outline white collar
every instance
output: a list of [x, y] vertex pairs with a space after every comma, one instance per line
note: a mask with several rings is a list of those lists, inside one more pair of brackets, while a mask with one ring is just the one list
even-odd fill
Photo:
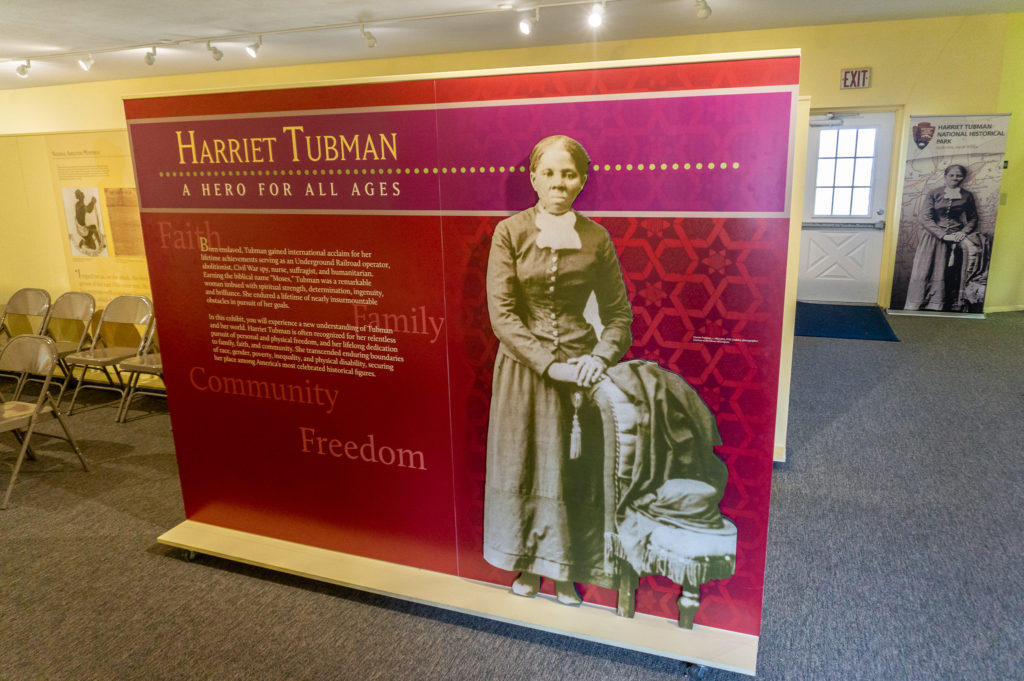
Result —
[[950, 199], [962, 199], [961, 190], [959, 187], [944, 187], [944, 193], [943, 198]]
[[540, 233], [536, 240], [537, 247], [550, 248], [554, 250], [579, 250], [582, 245], [578, 234], [575, 229], [576, 214], [571, 210], [561, 215], [556, 216], [546, 212], [538, 206], [535, 212], [534, 222]]

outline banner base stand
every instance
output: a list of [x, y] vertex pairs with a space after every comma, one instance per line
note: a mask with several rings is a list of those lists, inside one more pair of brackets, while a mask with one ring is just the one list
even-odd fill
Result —
[[885, 313], [890, 315], [911, 316], [918, 316], [969, 319], [985, 319], [985, 313], [970, 313], [950, 312], [919, 310], [907, 310], [888, 308]]
[[342, 553], [187, 520], [158, 537], [158, 542], [169, 546], [352, 588], [546, 631], [754, 676], [759, 637], [696, 625], [692, 630], [679, 629], [674, 621], [642, 614], [629, 618], [618, 617], [612, 609], [599, 606], [567, 607], [546, 596], [524, 598], [511, 594], [508, 588], [450, 575]]

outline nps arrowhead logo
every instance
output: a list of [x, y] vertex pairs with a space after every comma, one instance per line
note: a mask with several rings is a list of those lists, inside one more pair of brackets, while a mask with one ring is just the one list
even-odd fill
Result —
[[922, 122], [913, 126], [913, 137], [918, 148], [923, 150], [933, 138], [935, 133], [935, 126], [927, 122]]

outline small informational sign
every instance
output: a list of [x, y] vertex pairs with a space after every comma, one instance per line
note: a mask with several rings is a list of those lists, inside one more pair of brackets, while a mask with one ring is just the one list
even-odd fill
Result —
[[871, 68], [855, 68], [853, 69], [842, 69], [840, 89], [859, 89], [871, 87]]

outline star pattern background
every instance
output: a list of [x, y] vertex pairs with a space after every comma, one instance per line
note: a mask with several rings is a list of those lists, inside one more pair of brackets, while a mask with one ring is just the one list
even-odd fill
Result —
[[[739, 528], [737, 570], [733, 578], [705, 584], [696, 623], [752, 634], [759, 633], [780, 344], [788, 220], [740, 218], [601, 218], [615, 244], [634, 311], [634, 343], [626, 357], [654, 361], [687, 379], [716, 416], [724, 444], [715, 450], [729, 468], [729, 482], [720, 508]], [[482, 558], [482, 528], [487, 429], [492, 367], [498, 344], [487, 319], [485, 277], [490, 237], [499, 218], [486, 217], [444, 218], [451, 358], [452, 396], [460, 573], [472, 578], [508, 584], [510, 576], [487, 565]], [[680, 587], [663, 577], [644, 577], [637, 593], [637, 611], [674, 619]], [[589, 585], [583, 589], [587, 601], [614, 606], [615, 593]]]

